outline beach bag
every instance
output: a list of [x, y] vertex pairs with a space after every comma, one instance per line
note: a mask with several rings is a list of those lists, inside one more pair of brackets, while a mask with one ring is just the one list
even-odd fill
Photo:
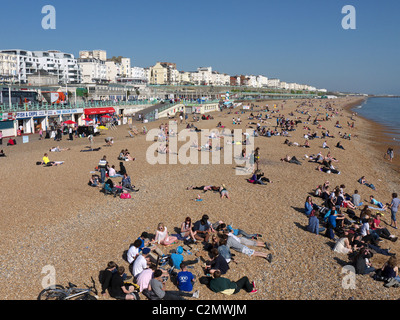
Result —
[[121, 199], [130, 199], [131, 197], [132, 196], [128, 193], [121, 193], [120, 198]]

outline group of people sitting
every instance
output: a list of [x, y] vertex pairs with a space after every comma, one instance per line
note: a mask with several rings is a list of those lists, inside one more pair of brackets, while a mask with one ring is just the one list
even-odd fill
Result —
[[[154, 235], [144, 232], [131, 244], [126, 253], [126, 259], [131, 276], [126, 275], [124, 266], [118, 267], [113, 261], [109, 262], [107, 268], [102, 271], [103, 276], [101, 281], [102, 285], [102, 294], [118, 299], [133, 300], [139, 299], [139, 292], [151, 300], [181, 300], [185, 297], [199, 298], [199, 290], [193, 291], [197, 282], [208, 287], [213, 292], [229, 295], [238, 293], [242, 289], [248, 293], [257, 293], [255, 283], [249, 281], [248, 277], [244, 276], [234, 282], [227, 277], [231, 264], [235, 262], [235, 253], [242, 254], [248, 257], [259, 257], [272, 263], [272, 254], [253, 249], [251, 247], [270, 249], [271, 244], [259, 240], [263, 235], [256, 233], [248, 233], [241, 229], [236, 229], [222, 221], [211, 223], [207, 215], [203, 215], [200, 220], [193, 223], [190, 217], [185, 218], [176, 234], [171, 234], [163, 223], [159, 223]], [[203, 275], [198, 279], [193, 273], [188, 270], [200, 261], [204, 262], [202, 269]], [[166, 284], [169, 278], [177, 290], [166, 290]], [[190, 255], [196, 250], [195, 259], [186, 259], [185, 254]], [[165, 250], [174, 245], [179, 245], [174, 249], [170, 250], [168, 254], [164, 254]]]
[[[306, 229], [310, 232], [317, 234], [324, 232], [327, 237], [335, 242], [333, 248], [335, 252], [348, 255], [349, 262], [353, 265], [357, 274], [367, 274], [375, 272], [374, 278], [386, 281], [386, 285], [390, 282], [390, 286], [398, 286], [399, 278], [397, 272], [393, 271], [393, 263], [395, 254], [390, 252], [390, 249], [385, 249], [381, 248], [381, 244], [385, 239], [392, 242], [396, 242], [398, 237], [394, 235], [385, 227], [381, 225], [381, 218], [383, 213], [377, 211], [374, 215], [372, 209], [369, 205], [362, 202], [357, 189], [352, 196], [344, 192], [345, 185], [336, 186], [333, 190], [330, 190], [329, 181], [325, 181], [322, 185], [318, 186], [315, 190], [314, 196], [321, 198], [322, 204], [319, 205], [315, 203], [311, 196], [307, 196], [305, 203], [304, 211], [309, 220]], [[373, 267], [370, 260], [374, 254], [381, 254], [386, 256], [390, 256], [389, 261], [380, 268]], [[382, 203], [375, 200], [371, 194], [370, 199], [370, 204], [384, 207]], [[361, 210], [359, 214], [355, 213], [357, 209]], [[396, 281], [389, 281], [396, 278]]]

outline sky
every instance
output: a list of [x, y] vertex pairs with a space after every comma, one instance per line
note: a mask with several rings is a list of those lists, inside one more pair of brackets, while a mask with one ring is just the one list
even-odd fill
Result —
[[[282, 81], [306, 84], [334, 91], [380, 94], [400, 94], [400, 1], [396, 0], [247, 0], [204, 0], [200, 1], [176, 0], [153, 0], [149, 1], [129, 0], [98, 1], [86, 0], [33, 0], [6, 1], [1, 2], [0, 37], [0, 49], [58, 50], [78, 55], [80, 50], [102, 49], [107, 51], [107, 57], [122, 56], [131, 58], [131, 66], [148, 67], [159, 61], [175, 62], [179, 71], [193, 71], [200, 67], [211, 67], [216, 71], [233, 75], [264, 75], [270, 78], [278, 78]], [[42, 29], [42, 21], [46, 14], [41, 13], [44, 5], [51, 5], [56, 9], [55, 29]], [[356, 29], [343, 29], [342, 22], [349, 12], [342, 13], [342, 8], [347, 5], [355, 7]]]

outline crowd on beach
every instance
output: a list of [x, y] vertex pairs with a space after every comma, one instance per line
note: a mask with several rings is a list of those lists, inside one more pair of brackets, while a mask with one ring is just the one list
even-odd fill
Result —
[[[255, 230], [245, 230], [231, 226], [217, 218], [212, 223], [206, 213], [193, 223], [190, 217], [186, 217], [180, 226], [175, 226], [172, 234], [164, 223], [158, 223], [153, 234], [144, 231], [126, 250], [124, 265], [110, 260], [99, 275], [102, 295], [121, 300], [140, 300], [140, 293], [150, 300], [170, 300], [200, 297], [200, 286], [207, 287], [211, 292], [229, 295], [236, 294], [242, 290], [250, 294], [257, 293], [255, 282], [244, 276], [239, 279], [229, 272], [231, 265], [236, 263], [235, 256], [239, 255], [264, 262], [272, 263], [273, 257], [271, 253], [271, 244], [262, 240], [263, 236]], [[305, 201], [303, 214], [309, 219], [305, 231], [328, 237], [331, 242], [333, 251], [347, 256], [357, 274], [373, 274], [375, 280], [383, 281], [386, 286], [399, 286], [400, 280], [397, 265], [396, 254], [387, 249], [383, 249], [381, 244], [387, 241], [394, 242], [398, 239], [394, 232], [397, 228], [396, 216], [400, 202], [397, 193], [393, 193], [390, 200], [376, 199], [373, 193], [377, 188], [362, 175], [352, 193], [347, 193], [345, 184], [332, 187], [327, 179], [315, 188]], [[345, 150], [341, 140], [350, 140], [358, 137], [353, 132], [355, 128], [354, 114], [347, 124], [348, 131], [335, 133], [329, 131], [323, 124], [343, 112], [328, 102], [323, 106], [324, 112], [318, 112], [312, 101], [303, 101], [286, 118], [279, 111], [283, 106], [265, 107], [263, 111], [258, 113], [251, 111], [249, 115], [236, 113], [232, 125], [239, 125], [248, 120], [247, 127], [253, 129], [253, 136], [266, 138], [285, 137], [283, 148], [300, 147], [307, 151], [312, 143], [321, 147], [321, 152], [304, 156], [309, 162], [315, 164], [315, 170], [328, 174], [341, 174], [343, 170], [339, 170], [339, 157], [335, 154]], [[88, 186], [100, 189], [104, 194], [125, 199], [131, 198], [131, 193], [139, 191], [123, 163], [137, 160], [127, 149], [122, 149], [115, 157], [118, 168], [104, 155], [94, 167]], [[243, 148], [239, 158], [250, 160], [251, 168], [247, 183], [266, 185], [273, 182], [262, 171], [260, 148], [256, 147], [249, 156]], [[213, 192], [218, 194], [221, 199], [231, 199], [225, 183], [216, 185], [208, 184], [186, 187], [187, 191], [195, 190], [198, 194], [193, 201], [202, 201], [200, 193]], [[167, 123], [159, 125], [158, 141], [165, 143], [156, 151], [169, 154], [168, 140], [176, 134]], [[63, 152], [71, 149], [55, 146], [45, 152], [41, 161], [37, 163], [47, 166], [58, 166], [64, 161], [50, 161], [48, 152]], [[193, 145], [199, 151], [216, 151], [214, 140], [234, 133], [222, 131], [221, 136], [210, 136], [206, 145], [200, 146], [195, 141]], [[302, 159], [287, 154], [280, 159], [282, 165], [290, 164], [303, 165]], [[389, 257], [383, 266], [372, 266], [370, 260], [375, 253]], [[304, 131], [304, 144], [291, 140], [291, 134], [300, 128]], [[382, 226], [381, 219], [389, 211], [392, 230]], [[190, 270], [196, 265], [201, 265], [202, 277], [197, 277]], [[390, 147], [383, 157], [391, 162], [395, 154]], [[196, 125], [187, 123], [186, 128], [198, 132], [202, 132]], [[104, 142], [111, 148], [114, 144], [114, 137], [107, 137]], [[168, 280], [172, 282], [176, 290], [166, 290]], [[334, 127], [341, 130], [345, 127], [337, 119]], [[240, 144], [246, 145], [250, 143], [249, 137], [244, 136]], [[70, 141], [76, 132], [69, 130]], [[366, 195], [367, 200], [362, 200], [360, 191]], [[216, 128], [225, 128], [220, 121]], [[200, 120], [209, 120], [213, 118], [205, 116]], [[57, 132], [53, 140], [60, 141]], [[6, 156], [2, 149], [0, 157]], [[276, 118], [276, 123], [272, 124], [272, 118]], [[316, 115], [310, 115], [313, 109]], [[114, 179], [121, 179], [118, 183]]]
[[[127, 259], [131, 276], [127, 281], [126, 268], [115, 266], [115, 262], [109, 262], [109, 280], [104, 283], [102, 293], [118, 299], [138, 299], [141, 292], [150, 300], [184, 299], [184, 297], [199, 298], [199, 290], [194, 290], [196, 281], [208, 287], [211, 291], [234, 295], [242, 289], [249, 293], [257, 292], [254, 282], [250, 282], [247, 276], [235, 281], [229, 278], [229, 265], [235, 262], [235, 254], [239, 253], [272, 261], [272, 254], [254, 250], [249, 247], [261, 247], [270, 251], [270, 244], [259, 239], [263, 236], [256, 233], [250, 234], [241, 229], [234, 229], [221, 221], [210, 223], [206, 214], [200, 220], [192, 224], [190, 217], [186, 218], [177, 234], [170, 234], [164, 224], [159, 223], [154, 237], [145, 232], [128, 248]], [[374, 273], [374, 279], [384, 281], [386, 287], [399, 286], [400, 278], [398, 274], [396, 255], [388, 249], [382, 249], [380, 244], [383, 240], [396, 242], [398, 237], [380, 224], [385, 210], [391, 210], [391, 226], [397, 230], [396, 215], [400, 201], [395, 192], [388, 203], [384, 204], [370, 195], [367, 204], [362, 202], [358, 189], [351, 195], [345, 192], [343, 184], [331, 190], [327, 180], [314, 190], [314, 196], [322, 201], [317, 205], [311, 196], [307, 197], [303, 211], [310, 221], [305, 229], [318, 235], [324, 233], [333, 243], [333, 251], [349, 255], [349, 261], [355, 268], [357, 274]], [[319, 119], [317, 114], [312, 123], [323, 132], [319, 135], [306, 126], [305, 141], [302, 145], [285, 140], [284, 145], [309, 148], [311, 140], [322, 139], [321, 150], [328, 150], [325, 156], [322, 151], [315, 155], [306, 156], [310, 162], [317, 164], [316, 170], [326, 173], [341, 174], [336, 164], [340, 161], [333, 155], [327, 139], [335, 139], [335, 136], [323, 127], [319, 122], [331, 121], [334, 116], [340, 113], [328, 103], [325, 107], [327, 114]], [[247, 120], [259, 122], [249, 122], [250, 127], [255, 124], [254, 137], [290, 136], [290, 132], [294, 131], [302, 121], [277, 116], [276, 128], [272, 129], [262, 125], [265, 121], [261, 113], [255, 115], [251, 113]], [[255, 148], [250, 156], [253, 170], [247, 182], [265, 185], [272, 182], [259, 167], [260, 163], [260, 148]], [[230, 198], [226, 185], [212, 185], [188, 186], [187, 190], [219, 193], [221, 198]], [[371, 266], [370, 259], [374, 253], [388, 256], [388, 260], [384, 265], [377, 267]], [[197, 279], [188, 269], [203, 261], [202, 271], [204, 275]], [[202, 247], [196, 254], [196, 260], [185, 260], [184, 253], [191, 255], [194, 247], [201, 243]], [[302, 163], [294, 156], [285, 156], [281, 161], [301, 165]], [[160, 125], [161, 135], [167, 142], [169, 137], [168, 125]], [[362, 177], [356, 182], [375, 191], [375, 186]], [[351, 133], [343, 133], [339, 132], [337, 138], [351, 140]], [[169, 278], [177, 290], [166, 290], [166, 282]], [[308, 122], [312, 118], [308, 113], [300, 110], [304, 103], [295, 112], [308, 115]], [[174, 245], [179, 245], [167, 254], [162, 250]], [[232, 124], [239, 124], [243, 121], [239, 116], [232, 120]], [[338, 149], [345, 150], [340, 140], [334, 145]], [[349, 130], [355, 129], [355, 121], [347, 123]], [[264, 118], [272, 119], [273, 111]], [[247, 157], [244, 148], [240, 157]], [[206, 252], [206, 259], [201, 255], [199, 251]], [[343, 128], [337, 120], [335, 127]], [[220, 121], [216, 127], [225, 128]], [[202, 201], [199, 193], [195, 201]], [[186, 126], [197, 131], [196, 126]], [[374, 215], [373, 210], [381, 210]]]
[[[234, 274], [229, 274], [231, 264], [236, 263], [235, 259], [236, 253], [250, 258], [257, 257], [270, 263], [272, 262], [272, 253], [265, 253], [262, 249], [271, 250], [271, 244], [260, 240], [261, 234], [248, 232], [239, 228], [235, 228], [219, 220], [211, 224], [208, 215], [203, 215], [199, 220], [193, 223], [191, 217], [186, 217], [180, 226], [175, 227], [176, 233], [170, 233], [165, 223], [159, 223], [154, 234], [144, 232], [130, 245], [125, 256], [129, 267], [119, 266], [113, 261], [109, 261], [106, 268], [101, 271], [102, 294], [121, 300], [135, 300], [140, 299], [139, 292], [151, 300], [182, 300], [186, 297], [199, 298], [199, 290], [193, 289], [203, 285], [213, 292], [228, 295], [235, 294], [242, 290], [250, 294], [256, 293], [257, 289], [254, 281], [250, 281], [246, 275], [236, 280]], [[201, 264], [202, 276], [198, 277], [189, 270], [196, 264]], [[166, 290], [166, 283], [169, 278], [177, 290]], [[205, 192], [214, 188], [205, 186], [201, 189]], [[184, 255], [193, 255], [193, 259], [187, 259]], [[196, 189], [192, 187], [187, 190]]]

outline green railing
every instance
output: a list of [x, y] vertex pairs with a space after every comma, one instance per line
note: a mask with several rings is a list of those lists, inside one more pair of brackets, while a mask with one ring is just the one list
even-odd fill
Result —
[[147, 105], [153, 105], [159, 103], [155, 100], [143, 100], [141, 101], [104, 101], [82, 102], [75, 103], [57, 104], [38, 103], [26, 104], [12, 104], [11, 106], [7, 104], [0, 104], [0, 111], [5, 112], [33, 111], [42, 110], [58, 110], [62, 109], [93, 108], [105, 107], [118, 106], [124, 106]]

